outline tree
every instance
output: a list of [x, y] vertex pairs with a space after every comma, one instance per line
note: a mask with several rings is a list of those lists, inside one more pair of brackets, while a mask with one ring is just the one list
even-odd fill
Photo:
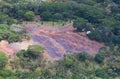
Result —
[[95, 60], [96, 62], [101, 63], [104, 61], [105, 57], [103, 56], [104, 55], [99, 53], [95, 55]]
[[3, 52], [0, 52], [0, 69], [2, 69], [7, 65], [8, 61], [8, 59]]
[[10, 70], [5, 70], [7, 69], [3, 70], [0, 70], [0, 76], [4, 77], [6, 79], [8, 77], [12, 76], [13, 74], [14, 73]]
[[42, 75], [40, 74], [42, 73], [40, 68], [38, 66], [35, 70], [35, 74], [38, 76]]
[[42, 57], [42, 53], [44, 49], [44, 48], [38, 45], [30, 45], [26, 51], [25, 50], [21, 50], [21, 51], [17, 53], [17, 56], [20, 58], [24, 58], [37, 59], [38, 57]]
[[46, 21], [50, 21], [52, 17], [52, 13], [50, 11], [46, 11], [41, 13], [41, 18]]
[[38, 13], [39, 8], [42, 1], [43, 0], [35, 0], [31, 3], [34, 3], [35, 8], [34, 6], [35, 13]]
[[82, 31], [83, 29], [88, 30], [86, 29], [90, 29], [88, 25], [87, 26], [88, 21], [86, 19], [82, 18], [79, 18], [73, 22], [73, 26], [78, 30], [76, 31]]
[[33, 11], [27, 11], [24, 15], [26, 20], [34, 20], [32, 19], [36, 16], [35, 15]]
[[106, 0], [95, 0], [99, 3], [102, 3]]
[[78, 58], [80, 61], [84, 61], [88, 58], [88, 54], [86, 52], [82, 52], [78, 54]]
[[104, 79], [108, 79], [108, 75], [105, 71], [101, 69], [97, 69], [95, 72], [96, 76]]
[[8, 20], [9, 16], [0, 12], [0, 23], [7, 23], [7, 18]]
[[112, 32], [116, 35], [120, 35], [120, 27], [118, 26], [114, 26]]
[[87, 35], [90, 39], [95, 40], [101, 42], [103, 41], [103, 38], [100, 37], [103, 37], [101, 32], [97, 31], [99, 30], [95, 30], [93, 31], [89, 34]]
[[53, 18], [56, 22], [58, 20], [62, 20], [63, 16], [59, 13], [57, 13], [53, 15]]
[[67, 68], [71, 68], [73, 65], [74, 60], [72, 56], [68, 55], [65, 55], [64, 59], [64, 63]]
[[117, 4], [120, 4], [120, 0], [111, 0]]

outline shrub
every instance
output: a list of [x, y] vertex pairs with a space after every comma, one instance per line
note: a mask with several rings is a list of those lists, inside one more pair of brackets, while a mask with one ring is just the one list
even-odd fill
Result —
[[103, 62], [105, 58], [103, 54], [96, 54], [95, 59], [96, 62], [101, 63]]
[[52, 19], [51, 20], [52, 16], [52, 13], [48, 11], [43, 12], [41, 14], [41, 18], [45, 21], [51, 21]]
[[63, 17], [60, 13], [57, 13], [53, 15], [53, 19], [55, 19], [55, 21], [61, 20]]
[[84, 28], [84, 31], [87, 31], [92, 29], [92, 25], [85, 19], [83, 18], [79, 18], [73, 22], [73, 26], [75, 27], [77, 31], [81, 31], [79, 32], [83, 31]]
[[24, 15], [26, 20], [34, 20], [32, 19], [36, 16], [35, 15], [33, 11], [27, 11]]
[[73, 62], [74, 64], [74, 58], [73, 60], [72, 56], [68, 55], [65, 55], [65, 57], [64, 61], [65, 65], [67, 68], [72, 68], [70, 67], [74, 66]]
[[0, 76], [5, 77], [9, 77], [13, 74], [12, 71], [8, 70], [1, 70], [0, 72]]
[[88, 58], [88, 54], [85, 52], [80, 53], [78, 54], [78, 58], [80, 61], [84, 61]]
[[42, 57], [42, 53], [39, 52], [43, 52], [44, 48], [38, 45], [30, 45], [26, 51], [25, 50], [21, 50], [21, 51], [17, 53], [17, 56], [20, 58], [24, 57], [32, 59], [37, 59], [38, 57]]
[[3, 69], [6, 65], [8, 63], [8, 59], [7, 58], [3, 52], [0, 52], [0, 69]]
[[108, 75], [105, 71], [101, 69], [97, 69], [95, 72], [96, 76], [101, 78], [104, 79], [108, 79]]

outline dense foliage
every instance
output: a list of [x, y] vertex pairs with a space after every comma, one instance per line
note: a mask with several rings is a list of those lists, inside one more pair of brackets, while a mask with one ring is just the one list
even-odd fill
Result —
[[8, 59], [7, 58], [3, 52], [0, 52], [0, 69], [6, 68], [5, 67], [8, 62]]
[[[42, 51], [40, 46], [39, 48], [39, 52], [34, 51], [34, 49], [38, 49], [38, 46], [34, 48], [30, 46], [30, 49], [26, 50], [27, 51], [23, 50], [16, 54], [16, 56], [18, 57], [13, 60], [10, 60], [10, 61], [9, 65], [11, 69], [0, 67], [1, 68], [3, 68], [0, 72], [0, 78], [13, 79], [52, 79], [50, 78], [55, 79], [119, 79], [120, 77], [120, 59], [119, 52], [115, 52], [118, 50], [118, 47], [114, 47], [114, 48], [109, 50], [108, 48], [105, 48], [103, 53], [103, 49], [100, 50], [99, 54], [92, 56], [88, 54], [85, 52], [78, 54], [71, 55], [69, 54], [65, 55], [63, 59], [55, 61], [46, 61], [46, 60], [42, 58], [43, 52], [42, 54], [43, 49], [42, 47]], [[7, 62], [6, 58], [4, 59], [0, 59], [0, 63], [1, 61], [5, 61]], [[39, 56], [39, 58], [38, 58], [34, 56]], [[7, 63], [3, 66], [5, 67], [5, 66]], [[31, 52], [28, 51], [31, 50]], [[12, 68], [12, 72], [11, 70]]]
[[[105, 42], [106, 44], [113, 45], [120, 45], [120, 40], [119, 42], [120, 36], [120, 7], [119, 3], [120, 4], [119, 0], [118, 1], [114, 0], [86, 0], [88, 1], [80, 0], [54, 0], [50, 2], [46, 2], [39, 0], [32, 1], [26, 0], [17, 1], [11, 0], [6, 0], [4, 1], [0, 1], [1, 5], [2, 4], [0, 9], [1, 11], [0, 18], [0, 22], [2, 23], [6, 23], [10, 24], [16, 22], [16, 18], [19, 21], [29, 20], [33, 20], [33, 19], [35, 15], [39, 15], [40, 16], [42, 20], [47, 21], [71, 20], [75, 20], [74, 23], [74, 27], [78, 28], [77, 29], [77, 31], [82, 31], [82, 29], [85, 29], [87, 31], [91, 31], [91, 34], [88, 35], [89, 38], [95, 40], [102, 42]], [[5, 21], [4, 19], [5, 17]]]
[[13, 30], [17, 27], [14, 27], [14, 29], [10, 29], [13, 28], [13, 25], [9, 26], [11, 25], [4, 24], [0, 24], [0, 41], [3, 40], [8, 40], [8, 42], [14, 42], [21, 41], [22, 35], [26, 32], [20, 31], [19, 33], [16, 29], [15, 31]]
[[[77, 30], [78, 31], [83, 31], [88, 32], [86, 31], [91, 31], [91, 33], [87, 35], [90, 39], [95, 40], [97, 41], [106, 43], [106, 44], [111, 46], [116, 45], [120, 46], [120, 40], [119, 42], [120, 37], [120, 33], [119, 35], [120, 29], [119, 30], [120, 24], [120, 16], [119, 18], [120, 12], [120, 6], [118, 2], [118, 4], [113, 0], [114, 1], [108, 0], [109, 1], [105, 0], [97, 0], [97, 3], [92, 3], [94, 5], [88, 4], [81, 4], [80, 2], [81, 8], [79, 11], [79, 15], [78, 20], [77, 18], [74, 22], [74, 26]], [[97, 7], [96, 5], [97, 4]]]

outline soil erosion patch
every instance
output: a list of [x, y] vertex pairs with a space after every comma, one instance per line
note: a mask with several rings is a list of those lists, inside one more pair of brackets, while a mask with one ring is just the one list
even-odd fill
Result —
[[74, 31], [75, 29], [73, 28], [73, 24], [71, 23], [67, 25], [66, 25], [63, 27], [59, 28], [51, 26], [42, 25], [38, 24], [26, 24], [25, 26], [26, 30], [30, 33], [32, 41], [43, 46], [44, 47], [45, 47], [49, 54], [52, 58], [61, 57], [66, 53], [74, 53], [72, 52], [76, 53], [80, 52], [85, 51], [91, 54], [95, 54], [100, 50], [98, 49], [104, 45], [95, 41], [93, 41], [87, 38], [87, 36], [80, 35], [81, 34], [83, 33], [79, 33]]

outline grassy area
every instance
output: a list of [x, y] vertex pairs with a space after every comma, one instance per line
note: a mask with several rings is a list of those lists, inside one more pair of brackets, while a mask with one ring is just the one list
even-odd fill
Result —
[[38, 51], [43, 51], [45, 49], [41, 46], [37, 45], [30, 45], [28, 49], [36, 51], [40, 52]]
[[40, 24], [42, 24], [50, 26], [58, 27], [62, 27], [67, 24], [71, 22], [69, 21], [59, 21], [55, 22], [49, 21], [39, 21]]
[[23, 24], [32, 23], [36, 23], [46, 25], [56, 27], [62, 27], [71, 22], [72, 21], [55, 21], [57, 22], [49, 21], [37, 21], [39, 22], [33, 21], [25, 21], [21, 24], [25, 25]]

